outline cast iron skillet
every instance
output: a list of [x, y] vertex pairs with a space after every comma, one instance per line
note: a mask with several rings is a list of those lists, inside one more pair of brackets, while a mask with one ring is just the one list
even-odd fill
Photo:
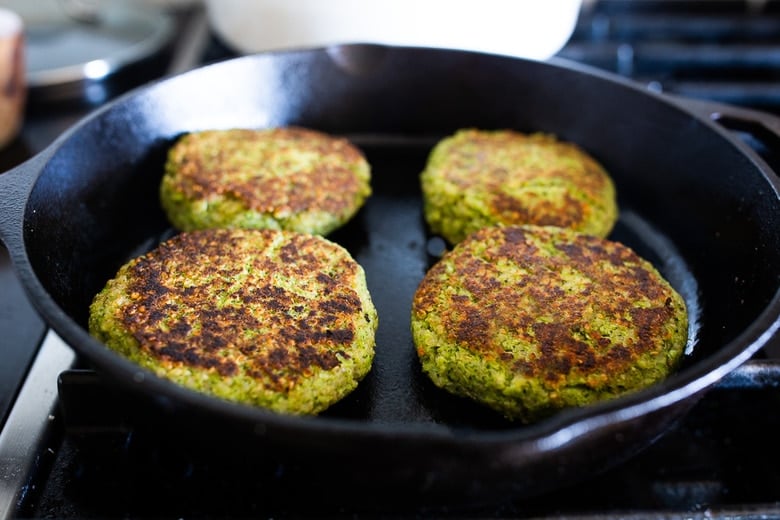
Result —
[[[308, 478], [326, 490], [394, 501], [471, 502], [537, 493], [617, 463], [652, 442], [693, 405], [701, 393], [768, 343], [779, 327], [778, 267], [780, 263], [780, 204], [777, 178], [759, 158], [718, 125], [671, 100], [614, 77], [561, 61], [544, 63], [459, 51], [354, 45], [244, 57], [209, 66], [140, 88], [90, 115], [33, 159], [0, 177], [0, 229], [22, 281], [44, 319], [110, 384], [131, 392], [156, 424], [158, 435], [196, 443], [226, 442], [223, 457], [272, 456], [306, 465]], [[375, 368], [354, 394], [318, 418], [287, 417], [214, 399], [171, 385], [119, 357], [88, 336], [85, 326], [90, 299], [124, 262], [171, 233], [158, 202], [157, 190], [167, 147], [183, 132], [210, 128], [259, 127], [296, 124], [348, 136], [364, 149], [374, 169], [374, 197], [353, 221], [330, 237], [346, 246], [364, 266], [380, 317]], [[427, 232], [422, 216], [417, 177], [432, 143], [456, 129], [467, 126], [551, 132], [581, 145], [604, 164], [616, 181], [622, 214], [612, 238], [624, 241], [656, 264], [686, 298], [691, 316], [690, 340], [684, 366], [661, 385], [614, 401], [562, 413], [532, 426], [513, 425], [474, 404], [441, 393], [420, 374], [409, 333], [410, 301], [416, 285], [440, 252], [441, 243]]]

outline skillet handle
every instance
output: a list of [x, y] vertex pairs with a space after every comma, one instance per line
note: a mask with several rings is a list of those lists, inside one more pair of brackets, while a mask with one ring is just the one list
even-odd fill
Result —
[[748, 361], [725, 376], [720, 382], [716, 384], [716, 388], [724, 388], [729, 389], [733, 388], [746, 389], [780, 388], [780, 360], [761, 360], [756, 359]]
[[30, 192], [43, 166], [49, 158], [51, 152], [44, 151], [23, 163], [0, 175], [0, 241], [4, 243], [14, 258], [23, 248], [23, 242], [22, 235], [25, 210]]
[[711, 101], [671, 96], [673, 100], [683, 108], [701, 117], [714, 121], [726, 129], [737, 133], [746, 146], [745, 151], [766, 166], [774, 173], [775, 177], [780, 177], [780, 117], [773, 114], [753, 109]]

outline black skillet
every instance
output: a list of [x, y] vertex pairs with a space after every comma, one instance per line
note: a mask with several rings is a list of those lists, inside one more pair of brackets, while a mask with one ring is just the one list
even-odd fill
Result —
[[[328, 492], [401, 502], [452, 503], [524, 496], [567, 483], [624, 460], [665, 432], [708, 388], [770, 342], [780, 325], [779, 269], [780, 261], [780, 203], [777, 177], [759, 158], [721, 126], [670, 99], [611, 76], [562, 61], [543, 63], [458, 51], [356, 45], [249, 56], [210, 66], [140, 88], [88, 116], [35, 158], [0, 177], [0, 230], [22, 281], [42, 316], [110, 386], [134, 397], [159, 434], [184, 442], [224, 443], [223, 458], [273, 457], [305, 466], [312, 481]], [[374, 169], [374, 195], [355, 219], [330, 237], [346, 246], [364, 267], [380, 317], [375, 365], [359, 390], [318, 418], [288, 417], [221, 401], [177, 387], [138, 368], [92, 339], [85, 330], [89, 301], [121, 264], [172, 232], [159, 206], [157, 192], [167, 147], [183, 132], [209, 128], [278, 126], [292, 123], [347, 136], [364, 149]], [[426, 233], [417, 178], [432, 143], [461, 127], [500, 128], [550, 132], [581, 145], [605, 165], [615, 179], [622, 214], [613, 235], [655, 263], [685, 297], [691, 316], [690, 340], [684, 366], [661, 385], [614, 401], [561, 413], [532, 426], [513, 425], [472, 403], [451, 397], [433, 387], [419, 371], [409, 332], [410, 301], [418, 282], [440, 252], [442, 242]]]

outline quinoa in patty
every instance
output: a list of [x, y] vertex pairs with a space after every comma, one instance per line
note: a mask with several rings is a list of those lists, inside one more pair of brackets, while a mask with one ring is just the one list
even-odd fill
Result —
[[436, 385], [452, 393], [473, 399], [514, 420], [533, 421], [567, 407], [581, 406], [647, 387], [667, 377], [678, 365], [687, 341], [687, 312], [685, 302], [653, 266], [628, 247], [617, 242], [561, 228], [536, 226], [482, 228], [459, 243], [429, 270], [414, 295], [411, 322], [412, 334], [423, 370]]
[[617, 220], [618, 210], [613, 182], [602, 166], [591, 156], [574, 144], [558, 140], [555, 136], [541, 133], [525, 134], [511, 130], [463, 129], [437, 143], [430, 153], [421, 177], [425, 217], [432, 231], [454, 245], [470, 233], [483, 227], [499, 225], [545, 225], [563, 227], [599, 236], [607, 236]]
[[171, 223], [181, 231], [218, 227], [283, 229], [325, 235], [340, 227], [353, 217], [371, 194], [369, 165], [361, 151], [346, 139], [299, 127], [284, 128], [209, 130], [185, 134], [170, 148], [160, 189], [161, 203]]
[[89, 333], [134, 362], [185, 387], [230, 400], [292, 414], [317, 414], [350, 393], [371, 368], [378, 317], [367, 288], [364, 272], [344, 248], [320, 236], [275, 230], [214, 229], [180, 233], [146, 254], [129, 261], [94, 299], [90, 307]]

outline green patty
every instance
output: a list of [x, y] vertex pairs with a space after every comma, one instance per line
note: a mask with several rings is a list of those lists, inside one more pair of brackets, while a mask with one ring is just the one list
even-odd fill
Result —
[[613, 183], [603, 168], [590, 156], [573, 144], [559, 141], [553, 136], [539, 133], [528, 135], [509, 130], [492, 130], [464, 129], [440, 141], [431, 152], [421, 178], [425, 217], [432, 231], [455, 244], [472, 232], [486, 226], [531, 224], [563, 227], [598, 236], [607, 236], [616, 222], [618, 211]]
[[183, 386], [229, 400], [294, 414], [317, 414], [350, 393], [371, 368], [378, 317], [367, 288], [364, 272], [346, 250], [323, 237], [276, 230], [214, 230], [183, 232], [152, 251], [125, 264], [95, 298], [90, 308], [89, 332], [116, 351], [144, 367]]
[[290, 127], [258, 130], [248, 129], [210, 130], [183, 135], [170, 149], [160, 189], [161, 202], [171, 223], [181, 231], [219, 227], [284, 229], [307, 233], [326, 235], [351, 219], [371, 194], [369, 165], [360, 151], [347, 140], [308, 129]]
[[413, 337], [423, 370], [439, 388], [479, 401], [511, 419], [533, 421], [566, 407], [581, 406], [650, 386], [666, 377], [678, 364], [687, 342], [687, 313], [684, 301], [653, 266], [627, 247], [616, 242], [555, 227], [524, 226], [484, 228], [466, 238], [429, 270], [415, 293], [411, 318]]

